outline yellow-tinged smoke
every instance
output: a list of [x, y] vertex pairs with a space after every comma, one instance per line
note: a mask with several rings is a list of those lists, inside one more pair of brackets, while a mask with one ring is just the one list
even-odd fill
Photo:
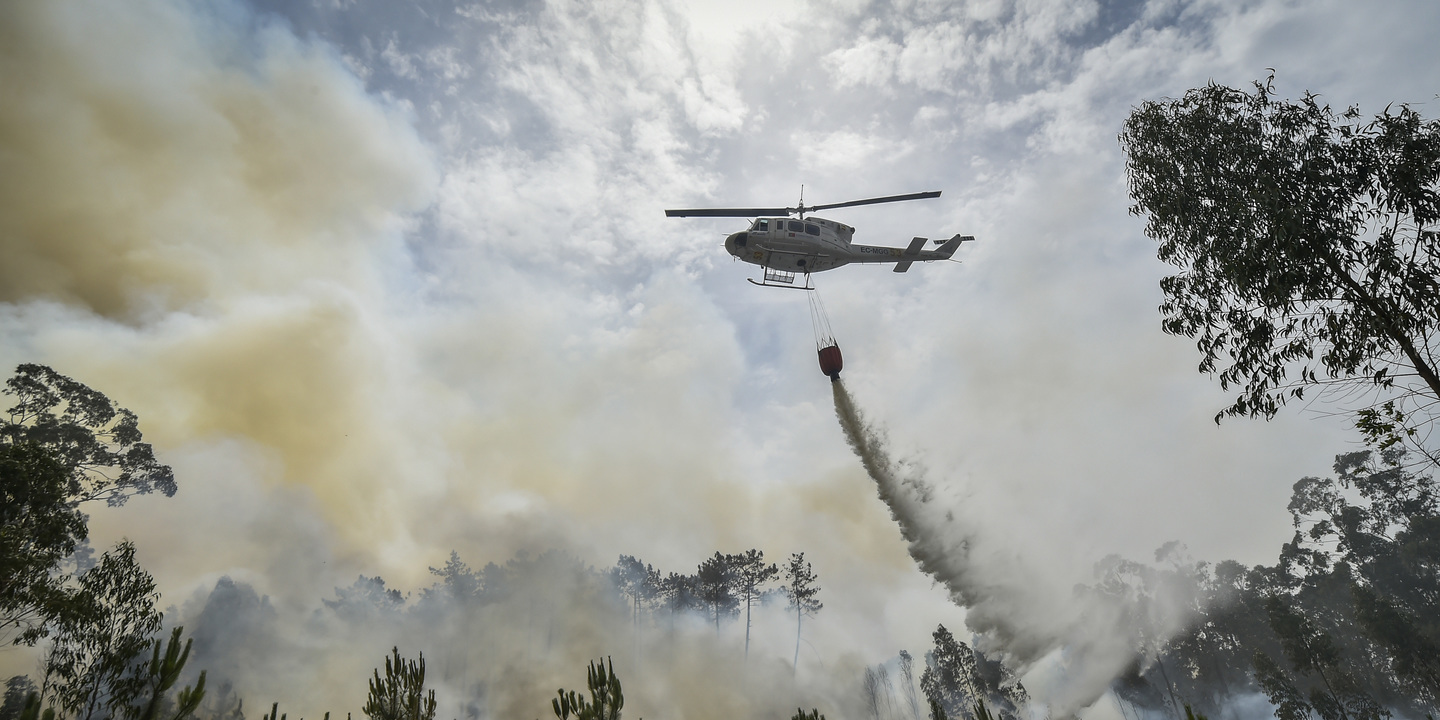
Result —
[[[200, 438], [241, 437], [279, 458], [283, 479], [316, 487], [332, 516], [374, 521], [361, 510], [381, 478], [396, 471], [394, 454], [373, 451], [385, 431], [376, 421], [389, 368], [385, 335], [376, 331], [377, 297], [385, 268], [402, 262], [404, 217], [428, 203], [438, 178], [433, 159], [402, 109], [371, 97], [332, 51], [226, 3], [201, 7], [165, 0], [112, 3], [18, 0], [0, 10], [0, 215], [0, 301], [19, 309], [39, 358], [110, 393], [142, 413], [144, 431], [164, 448]], [[41, 310], [47, 301], [99, 316], [91, 320]]]
[[[162, 0], [122, 3], [16, 0], [0, 8], [0, 148], [0, 301], [13, 302], [43, 298], [78, 304], [106, 317], [135, 320], [155, 311], [208, 305], [243, 292], [285, 292], [315, 278], [357, 280], [378, 243], [394, 242], [397, 215], [425, 204], [435, 181], [431, 160], [401, 111], [376, 102], [325, 47], [302, 42], [280, 27], [242, 33], [200, 9]], [[211, 9], [217, 13], [241, 11], [221, 4]]]

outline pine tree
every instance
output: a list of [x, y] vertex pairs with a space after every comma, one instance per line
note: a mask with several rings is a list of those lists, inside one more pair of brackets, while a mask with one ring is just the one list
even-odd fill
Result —
[[624, 703], [624, 697], [620, 682], [614, 671], [612, 660], [606, 668], [606, 661], [590, 662], [587, 674], [587, 684], [590, 694], [589, 700], [571, 690], [568, 694], [562, 688], [558, 692], [558, 697], [552, 700], [552, 708], [558, 720], [568, 720], [572, 714], [579, 720], [619, 720]]
[[727, 556], [735, 577], [735, 585], [745, 609], [746, 618], [745, 652], [747, 659], [750, 640], [751, 620], [751, 610], [755, 602], [759, 600], [764, 591], [763, 586], [774, 579], [779, 573], [778, 567], [774, 564], [765, 565], [762, 551], [752, 549], [743, 554]]
[[730, 557], [717, 552], [699, 566], [696, 577], [700, 597], [709, 608], [718, 636], [722, 617], [738, 614], [739, 601], [735, 592], [737, 580], [735, 572], [730, 562]]
[[803, 553], [793, 553], [784, 571], [785, 585], [781, 588], [788, 598], [788, 607], [797, 613], [797, 628], [795, 652], [792, 667], [798, 672], [798, 659], [803, 617], [812, 616], [823, 608], [823, 604], [815, 598], [821, 588], [813, 583], [817, 580], [810, 563], [806, 561]]
[[381, 678], [378, 667], [370, 683], [369, 696], [363, 711], [372, 720], [434, 720], [436, 709], [435, 694], [433, 690], [425, 691], [425, 661], [422, 653], [417, 661], [404, 660], [398, 653], [398, 647], [393, 647], [391, 657], [385, 659], [385, 677]]

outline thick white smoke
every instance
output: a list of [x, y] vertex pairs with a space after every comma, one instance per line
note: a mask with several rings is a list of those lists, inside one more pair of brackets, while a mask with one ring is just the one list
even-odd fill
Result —
[[867, 424], [842, 381], [832, 382], [836, 413], [851, 448], [859, 457], [907, 543], [909, 553], [921, 570], [945, 586], [954, 602], [967, 609], [966, 625], [978, 635], [983, 651], [1000, 657], [1020, 674], [1045, 666], [1037, 698], [1050, 704], [1052, 712], [1064, 717], [1092, 704], [1106, 692], [1110, 682], [1135, 660], [1142, 631], [1147, 638], [1167, 637], [1179, 630], [1186, 617], [1168, 609], [1140, 611], [1127, 605], [1126, 599], [1090, 593], [1053, 597], [1037, 589], [1045, 585], [1028, 576], [1024, 561], [1001, 548], [989, 547], [984, 538], [960, 524], [955, 514], [935, 501], [935, 492], [918, 465], [890, 458], [884, 433]]

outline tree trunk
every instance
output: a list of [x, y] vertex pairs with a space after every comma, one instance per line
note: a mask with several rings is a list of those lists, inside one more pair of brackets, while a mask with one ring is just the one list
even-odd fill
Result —
[[797, 608], [797, 632], [794, 659], [792, 665], [793, 671], [798, 673], [798, 658], [800, 643], [801, 624], [803, 619], [803, 611]]
[[746, 622], [745, 645], [745, 657], [748, 661], [748, 652], [750, 641], [751, 619], [751, 607], [752, 603], [749, 595], [747, 593], [746, 602]]

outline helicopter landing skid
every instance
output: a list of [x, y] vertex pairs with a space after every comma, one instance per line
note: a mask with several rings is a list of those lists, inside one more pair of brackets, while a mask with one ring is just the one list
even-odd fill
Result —
[[773, 270], [766, 267], [763, 281], [759, 282], [750, 277], [746, 280], [755, 285], [765, 287], [772, 287], [784, 289], [813, 290], [810, 273], [805, 273], [803, 286], [794, 286], [795, 273]]

